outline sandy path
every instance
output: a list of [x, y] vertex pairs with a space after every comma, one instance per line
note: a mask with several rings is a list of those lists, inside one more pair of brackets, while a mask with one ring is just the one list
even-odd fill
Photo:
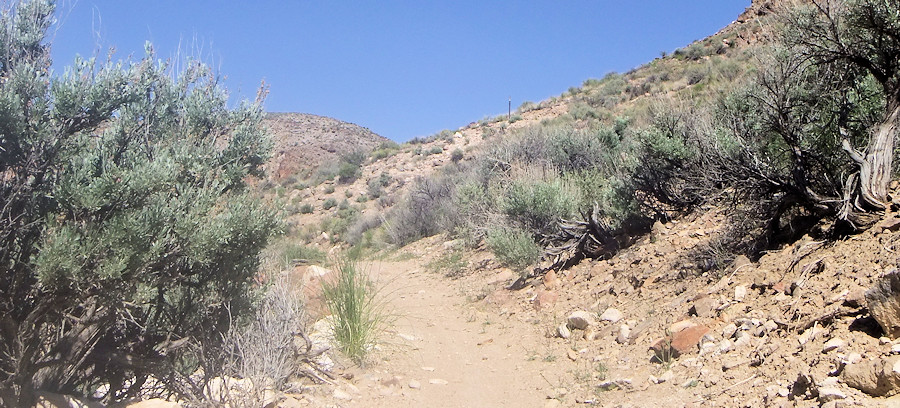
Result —
[[525, 345], [542, 348], [548, 341], [533, 322], [522, 321], [515, 315], [502, 314], [478, 303], [470, 302], [460, 291], [459, 283], [422, 269], [415, 260], [400, 262], [375, 262], [368, 266], [369, 272], [388, 290], [385, 294], [395, 319], [368, 367], [358, 370], [353, 381], [358, 390], [350, 389], [353, 399], [340, 405], [366, 407], [525, 407], [544, 406], [552, 378], [541, 374], [541, 370], [550, 366], [544, 359], [543, 350], [528, 350]]

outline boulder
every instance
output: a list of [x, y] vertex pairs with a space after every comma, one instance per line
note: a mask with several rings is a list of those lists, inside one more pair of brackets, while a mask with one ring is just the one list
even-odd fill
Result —
[[870, 313], [883, 329], [887, 336], [894, 338], [900, 337], [900, 272], [896, 269], [894, 269], [883, 276], [865, 293], [865, 297]]
[[880, 359], [870, 360], [864, 360], [854, 364], [847, 365], [841, 373], [841, 378], [843, 382], [849, 386], [860, 390], [868, 394], [875, 396], [884, 396], [897, 394], [900, 390], [900, 356]]

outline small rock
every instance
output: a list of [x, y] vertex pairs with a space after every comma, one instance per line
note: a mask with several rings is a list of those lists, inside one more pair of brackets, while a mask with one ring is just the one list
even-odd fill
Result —
[[619, 328], [616, 340], [619, 344], [623, 344], [627, 343], [630, 339], [631, 331], [630, 327], [626, 324], [622, 324]]
[[836, 387], [832, 386], [827, 386], [818, 388], [819, 400], [821, 402], [826, 402], [846, 399], [847, 398], [846, 394]]
[[724, 339], [719, 345], [719, 351], [722, 353], [726, 353], [731, 350], [734, 346], [733, 342], [729, 339]]
[[663, 383], [669, 381], [671, 381], [674, 377], [674, 373], [670, 370], [668, 370], [659, 377], [658, 378], [658, 383]]
[[741, 333], [737, 335], [737, 339], [735, 340], [734, 345], [737, 348], [739, 348], [750, 345], [752, 340], [752, 336], [749, 334], [745, 332], [741, 332]]
[[339, 388], [335, 388], [333, 392], [333, 397], [337, 399], [347, 401], [352, 400], [353, 397], [348, 393], [344, 391]]
[[778, 325], [775, 321], [770, 319], [766, 321], [763, 325], [764, 329], [765, 328], [766, 332], [772, 332], [778, 329]]
[[623, 318], [623, 314], [618, 310], [614, 308], [607, 308], [599, 318], [603, 321], [607, 321], [611, 323], [615, 323]]
[[590, 326], [594, 325], [596, 322], [593, 314], [589, 312], [585, 311], [575, 311], [568, 316], [567, 321], [567, 326], [571, 329], [578, 329], [583, 330]]
[[895, 344], [891, 346], [891, 353], [894, 354], [900, 354], [900, 344]]
[[657, 341], [651, 348], [656, 352], [658, 359], [663, 360], [668, 357], [676, 358], [684, 354], [696, 349], [702, 337], [709, 332], [709, 328], [702, 325], [690, 327], [673, 334], [669, 337]]
[[833, 338], [825, 343], [823, 347], [823, 352], [827, 353], [834, 350], [842, 349], [845, 345], [845, 341], [839, 338]]
[[588, 328], [584, 330], [583, 335], [584, 340], [591, 341], [595, 340], [596, 339], [600, 336], [600, 334], [593, 326], [589, 326]]
[[744, 285], [738, 285], [735, 289], [735, 294], [734, 296], [735, 300], [739, 302], [742, 301], [747, 294], [747, 287]]
[[851, 352], [843, 360], [844, 365], [855, 364], [862, 360], [862, 357], [860, 353], [855, 352]]
[[448, 383], [448, 381], [441, 379], [437, 378], [433, 378], [429, 380], [430, 385], [431, 384], [438, 385], [447, 385]]
[[545, 308], [551, 307], [557, 301], [559, 296], [557, 292], [550, 290], [546, 290], [541, 289], [537, 293], [533, 301], [533, 305], [535, 309], [539, 311]]
[[709, 296], [704, 295], [695, 299], [689, 311], [689, 313], [701, 318], [714, 318], [718, 314], [716, 309], [719, 305], [718, 302]]
[[575, 361], [579, 360], [578, 359], [578, 353], [571, 349], [568, 349], [567, 352], [567, 356], [570, 360]]
[[816, 326], [815, 327], [808, 329], [799, 335], [797, 339], [800, 345], [804, 345], [808, 342], [815, 338], [816, 336], [825, 330]]
[[571, 332], [567, 326], [566, 324], [561, 324], [561, 325], [557, 327], [557, 336], [564, 339], [569, 339], [571, 336]]
[[419, 381], [415, 380], [410, 380], [408, 384], [408, 387], [411, 389], [419, 389], [421, 388], [421, 384]]
[[737, 331], [737, 327], [734, 323], [730, 323], [724, 327], [722, 331], [722, 335], [724, 339], [729, 339], [733, 337]]
[[673, 334], [681, 331], [691, 327], [697, 326], [698, 325], [689, 319], [685, 319], [675, 323], [669, 326], [668, 330], [670, 334]]
[[543, 277], [543, 281], [545, 288], [552, 290], [558, 288], [559, 284], [557, 274], [552, 269], [546, 273]]

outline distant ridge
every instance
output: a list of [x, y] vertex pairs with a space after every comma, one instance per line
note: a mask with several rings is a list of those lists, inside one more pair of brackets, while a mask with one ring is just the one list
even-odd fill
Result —
[[271, 132], [274, 142], [274, 148], [269, 164], [269, 175], [275, 179], [282, 179], [300, 173], [305, 173], [322, 164], [339, 158], [343, 154], [360, 149], [370, 150], [390, 140], [360, 126], [328, 117], [304, 113], [271, 112], [266, 114], [264, 124]]

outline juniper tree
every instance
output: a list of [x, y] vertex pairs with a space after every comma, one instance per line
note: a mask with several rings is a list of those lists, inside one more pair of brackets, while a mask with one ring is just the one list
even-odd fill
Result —
[[226, 330], [231, 319], [249, 308], [259, 252], [276, 226], [275, 215], [247, 190], [247, 180], [260, 175], [269, 146], [261, 125], [261, 98], [229, 109], [228, 95], [208, 66], [190, 61], [177, 73], [170, 63], [158, 61], [149, 45], [142, 60], [118, 62], [79, 58], [61, 74], [52, 73], [47, 34], [54, 22], [52, 0], [33, 0], [10, 5], [0, 17], [0, 406], [30, 406], [35, 389], [91, 396], [100, 385], [110, 385], [105, 401], [115, 401], [136, 395], [151, 374], [169, 391], [184, 396], [200, 393], [199, 385], [186, 379], [203, 357], [200, 353], [214, 354], [219, 335]]

